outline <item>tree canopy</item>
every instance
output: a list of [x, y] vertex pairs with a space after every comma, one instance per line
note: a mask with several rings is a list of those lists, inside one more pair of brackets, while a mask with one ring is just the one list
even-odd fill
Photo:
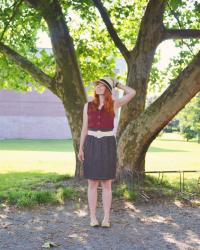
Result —
[[[62, 7], [66, 22], [69, 28], [75, 46], [76, 54], [80, 64], [81, 71], [85, 85], [91, 81], [105, 74], [114, 75], [113, 69], [115, 65], [115, 57], [123, 58], [109, 34], [98, 10], [95, 5], [97, 1], [86, 0], [82, 1], [71, 1], [59, 1]], [[44, 49], [40, 50], [36, 45], [39, 30], [49, 33], [48, 27], [41, 13], [31, 6], [28, 1], [16, 0], [4, 0], [0, 5], [1, 12], [0, 15], [0, 41], [14, 50], [37, 66], [49, 76], [53, 77], [56, 71], [54, 55], [47, 53]], [[122, 41], [129, 50], [133, 49], [136, 43], [141, 21], [148, 1], [144, 0], [129, 1], [127, 0], [114, 0], [112, 1], [104, 1], [104, 5], [118, 35]], [[170, 79], [178, 75], [188, 63], [198, 50], [199, 46], [198, 40], [192, 37], [186, 41], [182, 40], [175, 40], [175, 44], [180, 50], [179, 56], [174, 57], [166, 69], [161, 72], [157, 67], [157, 63], [160, 59], [159, 50], [157, 50], [151, 72], [149, 88], [150, 91], [161, 90], [166, 87]], [[170, 0], [167, 4], [164, 14], [164, 23], [167, 29], [188, 29], [188, 36], [190, 36], [190, 29], [200, 29], [200, 8], [198, 1]], [[39, 91], [44, 90], [35, 78], [31, 76], [29, 71], [24, 70], [3, 54], [0, 54], [0, 65], [1, 69], [0, 78], [0, 87], [4, 88], [20, 90], [32, 90], [28, 84], [30, 81]], [[178, 34], [178, 36], [187, 36], [187, 31]], [[118, 75], [119, 79], [125, 79], [126, 75]], [[175, 32], [170, 34], [176, 38]]]

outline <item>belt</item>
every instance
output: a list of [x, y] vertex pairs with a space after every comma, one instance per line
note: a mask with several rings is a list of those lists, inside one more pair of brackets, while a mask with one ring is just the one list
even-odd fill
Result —
[[102, 131], [98, 130], [96, 131], [88, 130], [88, 135], [92, 135], [98, 138], [100, 138], [104, 136], [111, 136], [115, 135], [114, 131]]

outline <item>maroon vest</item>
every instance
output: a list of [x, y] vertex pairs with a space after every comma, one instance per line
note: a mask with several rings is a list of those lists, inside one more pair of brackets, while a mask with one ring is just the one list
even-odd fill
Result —
[[93, 129], [91, 128], [98, 129], [108, 129], [112, 130], [114, 127], [114, 122], [115, 114], [112, 114], [108, 112], [105, 110], [103, 105], [100, 110], [94, 111], [91, 108], [91, 102], [88, 102], [88, 108], [87, 112], [88, 116], [88, 129]]

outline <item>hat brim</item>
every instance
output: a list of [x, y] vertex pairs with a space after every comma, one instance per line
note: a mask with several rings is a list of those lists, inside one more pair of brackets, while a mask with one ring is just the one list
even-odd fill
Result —
[[103, 83], [103, 84], [105, 83], [99, 80], [94, 80], [93, 82], [93, 86], [94, 84], [95, 86], [99, 83]]
[[94, 80], [93, 83], [94, 86], [97, 86], [98, 83], [100, 83], [104, 84], [105, 87], [108, 88], [111, 93], [112, 93], [112, 90], [108, 87], [106, 83], [100, 80]]

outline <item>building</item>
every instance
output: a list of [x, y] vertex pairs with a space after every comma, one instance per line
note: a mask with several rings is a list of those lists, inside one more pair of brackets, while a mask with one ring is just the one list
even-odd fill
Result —
[[[13, 91], [5, 90], [0, 91], [0, 139], [68, 139], [72, 137], [70, 128], [65, 113], [64, 107], [60, 99], [47, 89], [41, 94], [34, 90], [31, 92], [17, 92]], [[115, 121], [115, 130], [117, 125], [118, 119], [117, 121], [118, 116], [116, 116]], [[92, 100], [92, 97], [88, 95], [88, 100]]]
[[[59, 98], [47, 89], [41, 94], [34, 90], [31, 92], [17, 92], [13, 90], [0, 90], [0, 139], [68, 139], [72, 138], [70, 129], [63, 105]], [[119, 72], [125, 70], [125, 65], [123, 60], [117, 58], [115, 72]], [[115, 126], [114, 130], [116, 131], [118, 120], [119, 114], [115, 118]], [[113, 92], [114, 98], [118, 98], [118, 91], [114, 90]], [[89, 101], [93, 96], [88, 96]], [[87, 94], [87, 88], [86, 91]]]

